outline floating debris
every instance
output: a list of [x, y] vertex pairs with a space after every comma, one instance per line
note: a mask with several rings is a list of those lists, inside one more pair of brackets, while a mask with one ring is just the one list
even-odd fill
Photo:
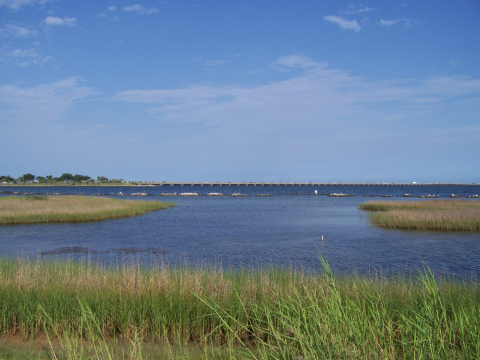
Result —
[[246, 194], [234, 193], [230, 196], [239, 197], [247, 197], [250, 196]]
[[479, 195], [470, 195], [468, 196], [466, 197], [468, 198], [479, 198]]
[[199, 194], [198, 193], [188, 192], [184, 192], [186, 193], [181, 193], [178, 195], [183, 196], [199, 196]]
[[157, 196], [175, 196], [177, 195], [176, 191], [175, 193], [162, 193]]
[[215, 192], [210, 193], [206, 194], [206, 196], [225, 196], [221, 193]]
[[436, 196], [434, 195], [423, 195], [419, 196], [419, 198], [436, 198]]
[[452, 194], [447, 197], [451, 198], [459, 198], [463, 197], [460, 195]]
[[393, 196], [391, 195], [387, 195], [389, 194], [381, 196], [386, 198], [387, 197], [389, 197], [389, 198]]
[[353, 195], [349, 194], [337, 193], [332, 193], [334, 194], [330, 194], [329, 197], [352, 197], [356, 195]]
[[124, 192], [120, 192], [116, 195], [119, 196], [123, 196], [126, 195], [122, 193]]
[[255, 194], [255, 196], [264, 197], [268, 197], [272, 195], [268, 194]]

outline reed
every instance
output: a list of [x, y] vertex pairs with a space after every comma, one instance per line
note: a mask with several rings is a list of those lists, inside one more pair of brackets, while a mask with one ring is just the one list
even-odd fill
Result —
[[69, 196], [59, 196], [51, 197], [34, 195], [25, 197], [0, 197], [0, 225], [64, 222], [76, 222], [99, 221], [108, 219], [133, 216], [160, 209], [164, 209], [175, 205], [174, 204], [155, 201], [121, 200], [117, 199], [91, 197]]
[[480, 231], [480, 202], [467, 200], [433, 200], [429, 201], [404, 201], [396, 202], [378, 201], [368, 202], [360, 205], [360, 209], [368, 211], [375, 211], [376, 213], [370, 215], [370, 219], [373, 224], [383, 228], [411, 229], [426, 230], [459, 231], [465, 231], [476, 232]]
[[136, 263], [112, 267], [67, 261], [36, 261], [4, 259], [0, 261], [0, 332], [6, 337], [20, 333], [25, 340], [46, 336], [55, 348], [53, 339], [58, 339], [57, 353], [67, 354], [65, 358], [114, 358], [115, 344], [122, 343], [135, 348], [137, 358], [146, 357], [145, 346], [156, 346], [162, 348], [193, 346], [202, 349], [219, 347], [231, 351], [231, 358], [276, 359], [358, 359], [391, 359], [478, 358], [480, 351], [480, 289], [476, 281], [454, 281], [448, 278], [436, 279], [428, 269], [417, 278], [385, 278], [335, 277], [324, 262], [325, 272], [317, 275], [283, 269], [268, 269], [231, 271], [219, 269], [158, 266], [144, 269]]

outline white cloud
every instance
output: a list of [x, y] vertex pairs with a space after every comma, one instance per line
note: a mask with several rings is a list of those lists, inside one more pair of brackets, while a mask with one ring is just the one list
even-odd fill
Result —
[[324, 20], [331, 22], [338, 25], [343, 29], [348, 29], [355, 30], [356, 32], [360, 31], [361, 27], [356, 20], [347, 20], [342, 18], [338, 16], [330, 15], [332, 16], [323, 16]]
[[42, 5], [48, 2], [54, 1], [56, 0], [0, 0], [0, 6], [4, 6], [12, 10], [19, 10], [22, 6], [29, 5], [34, 5], [38, 4]]
[[51, 26], [76, 26], [77, 20], [77, 19], [73, 17], [71, 18], [65, 18], [67, 17], [61, 18], [49, 16], [44, 21], [46, 25]]
[[23, 88], [13, 85], [4, 85], [0, 86], [0, 114], [1, 122], [8, 122], [14, 124], [19, 122], [36, 123], [46, 123], [58, 120], [77, 100], [91, 96], [95, 93], [89, 88], [80, 86], [81, 78], [69, 78], [51, 84], [41, 85], [35, 87]]
[[117, 7], [115, 6], [110, 6], [105, 10], [110, 11], [116, 11], [117, 9]]
[[380, 22], [381, 25], [386, 27], [395, 25], [397, 24], [397, 20], [385, 20], [381, 19]]
[[0, 37], [10, 36], [21, 37], [33, 37], [38, 35], [38, 31], [37, 30], [33, 30], [26, 27], [23, 27], [12, 24], [7, 24], [4, 29], [0, 28]]
[[269, 66], [279, 68], [283, 70], [290, 68], [301, 68], [305, 69], [315, 67], [323, 67], [327, 65], [324, 63], [320, 63], [316, 62], [300, 53], [295, 54], [287, 56], [283, 56]]
[[300, 76], [287, 80], [254, 87], [197, 85], [182, 89], [162, 90], [130, 90], [117, 93], [112, 100], [151, 105], [146, 109], [149, 113], [161, 115], [162, 120], [182, 122], [196, 121], [212, 125], [222, 125], [232, 128], [237, 121], [243, 126], [250, 125], [266, 129], [274, 127], [285, 129], [311, 129], [328, 128], [337, 121], [346, 121], [354, 118], [358, 121], [350, 123], [354, 128], [365, 121], [370, 124], [376, 121], [381, 124], [389, 117], [396, 116], [403, 119], [418, 118], [422, 112], [428, 112], [437, 104], [480, 91], [480, 80], [457, 76], [441, 77], [434, 77], [418, 81], [391, 80], [387, 81], [370, 81], [350, 75], [344, 71], [329, 68], [323, 63], [318, 63], [306, 57], [302, 57], [302, 62], [285, 60], [294, 59], [297, 55], [283, 57], [276, 62], [300, 66], [301, 62], [309, 65]]
[[39, 56], [36, 50], [37, 49], [32, 48], [28, 50], [22, 50], [18, 49], [8, 52], [6, 55], [13, 58], [33, 57], [37, 57]]
[[[25, 49], [24, 50], [16, 49], [8, 52], [4, 52], [4, 54], [13, 61], [17, 63], [17, 65], [22, 66], [32, 65], [43, 66], [53, 59], [49, 56], [41, 56], [35, 48]], [[26, 57], [29, 60], [25, 60]]]
[[123, 7], [122, 9], [127, 12], [134, 12], [140, 14], [151, 14], [156, 13], [160, 10], [157, 8], [145, 8], [143, 5], [139, 4], [134, 4], [134, 5]]
[[408, 27], [422, 23], [422, 21], [413, 19], [405, 19], [387, 20], [381, 19], [379, 22], [381, 26], [388, 27], [398, 25], [403, 25], [404, 27]]
[[206, 67], [207, 66], [218, 66], [220, 65], [229, 63], [229, 61], [221, 60], [209, 60], [205, 62]]
[[[138, 141], [142, 153], [151, 153], [150, 162], [163, 153], [174, 153], [170, 171], [186, 166], [211, 174], [220, 167], [226, 172], [249, 173], [257, 168], [259, 174], [277, 168], [289, 173], [298, 170], [308, 177], [317, 164], [323, 164], [318, 171], [319, 176], [327, 176], [325, 168], [347, 166], [350, 175], [353, 167], [359, 172], [387, 167], [388, 171], [399, 176], [413, 165], [421, 170], [426, 158], [422, 154], [436, 152], [432, 159], [436, 167], [446, 161], [444, 155], [453, 152], [457, 154], [470, 149], [470, 163], [480, 149], [480, 127], [477, 120], [480, 107], [480, 79], [457, 76], [434, 77], [416, 80], [371, 80], [351, 75], [344, 71], [327, 67], [320, 62], [318, 67], [298, 68], [304, 71], [287, 80], [271, 82], [255, 86], [232, 86], [198, 85], [183, 88], [146, 90], [138, 89], [119, 92], [113, 97], [112, 101], [141, 105], [145, 111], [145, 119], [152, 117], [159, 119], [159, 124], [149, 121], [153, 132]], [[392, 165], [392, 159], [400, 159], [404, 162], [400, 171], [397, 164]], [[312, 64], [317, 62], [306, 57], [305, 61]], [[195, 122], [194, 126], [178, 125]], [[182, 129], [180, 133], [168, 129]]]
[[348, 14], [355, 14], [371, 12], [378, 10], [376, 8], [366, 7], [362, 7], [358, 8], [352, 4], [349, 6], [349, 10], [348, 10], [343, 13]]

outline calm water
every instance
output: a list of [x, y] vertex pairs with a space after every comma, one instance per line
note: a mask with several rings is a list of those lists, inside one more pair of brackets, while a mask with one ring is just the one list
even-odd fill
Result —
[[[101, 192], [113, 197], [121, 191], [125, 194], [142, 191], [155, 195], [165, 192], [197, 192], [205, 195], [209, 192], [257, 194], [272, 194], [272, 197], [177, 197], [122, 197], [130, 199], [174, 201], [179, 206], [136, 217], [90, 223], [0, 226], [0, 253], [9, 256], [64, 256], [82, 258], [88, 255], [94, 260], [112, 262], [135, 258], [145, 263], [198, 264], [219, 264], [232, 267], [272, 265], [311, 269], [319, 269], [318, 253], [322, 254], [336, 272], [352, 272], [394, 274], [401, 272], [416, 272], [426, 264], [436, 272], [462, 277], [480, 276], [480, 233], [454, 233], [383, 230], [369, 226], [367, 214], [357, 209], [358, 204], [372, 199], [363, 196], [391, 194], [394, 200], [406, 200], [395, 196], [404, 194], [421, 195], [434, 194], [444, 198], [453, 193], [463, 195], [480, 194], [480, 186], [466, 187], [330, 187], [323, 187], [132, 187], [34, 188], [0, 187], [2, 191], [77, 193], [93, 194]], [[315, 190], [321, 193], [340, 192], [357, 195], [349, 198], [334, 198], [325, 196], [281, 195], [291, 193], [307, 194]]]

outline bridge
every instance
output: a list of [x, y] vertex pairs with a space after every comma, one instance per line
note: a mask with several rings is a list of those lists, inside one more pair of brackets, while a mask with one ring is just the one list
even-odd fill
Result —
[[310, 182], [306, 183], [302, 182], [167, 182], [143, 182], [139, 185], [154, 186], [182, 186], [186, 187], [193, 186], [198, 186], [202, 187], [205, 186], [218, 187], [239, 186], [252, 187], [275, 186], [315, 186], [319, 187], [324, 186], [342, 186], [346, 187], [351, 186], [362, 186], [366, 187], [371, 186], [408, 186], [412, 187], [419, 186], [480, 186], [480, 183], [472, 183], [468, 184], [464, 183], [390, 183], [334, 183], [330, 182], [326, 183], [322, 182]]

